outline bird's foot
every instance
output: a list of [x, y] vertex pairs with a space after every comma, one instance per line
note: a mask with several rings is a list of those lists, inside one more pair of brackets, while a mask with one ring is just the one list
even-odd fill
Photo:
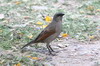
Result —
[[50, 50], [49, 55], [54, 56], [58, 55], [57, 54], [57, 52], [56, 51], [52, 51], [52, 53]]
[[54, 51], [55, 53], [59, 53], [59, 51]]
[[54, 56], [58, 55], [55, 53], [49, 53], [49, 55]]

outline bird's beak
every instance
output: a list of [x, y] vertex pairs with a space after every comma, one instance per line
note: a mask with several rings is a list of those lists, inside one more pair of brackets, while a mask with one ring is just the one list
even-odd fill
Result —
[[66, 14], [61, 14], [64, 15]]

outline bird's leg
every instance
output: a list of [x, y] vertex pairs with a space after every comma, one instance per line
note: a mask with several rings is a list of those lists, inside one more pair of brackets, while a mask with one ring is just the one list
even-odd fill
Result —
[[52, 54], [51, 50], [48, 43], [46, 44], [48, 45], [46, 45], [50, 54]]
[[51, 50], [53, 52], [55, 52], [51, 47], [49, 44], [50, 51]]

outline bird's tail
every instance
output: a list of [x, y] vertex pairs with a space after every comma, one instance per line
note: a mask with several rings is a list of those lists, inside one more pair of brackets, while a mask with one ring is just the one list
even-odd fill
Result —
[[25, 45], [20, 49], [22, 49], [27, 46], [31, 44], [35, 43], [34, 40], [30, 42]]

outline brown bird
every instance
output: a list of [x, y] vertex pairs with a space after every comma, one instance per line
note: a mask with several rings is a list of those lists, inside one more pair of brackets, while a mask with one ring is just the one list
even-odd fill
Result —
[[53, 18], [52, 22], [39, 34], [36, 38], [22, 47], [22, 49], [27, 46], [34, 43], [46, 43], [46, 45], [48, 49], [50, 54], [53, 54], [51, 53], [55, 51], [51, 48], [50, 43], [51, 42], [58, 37], [61, 32], [62, 22], [62, 18], [64, 14], [62, 13], [56, 13]]

